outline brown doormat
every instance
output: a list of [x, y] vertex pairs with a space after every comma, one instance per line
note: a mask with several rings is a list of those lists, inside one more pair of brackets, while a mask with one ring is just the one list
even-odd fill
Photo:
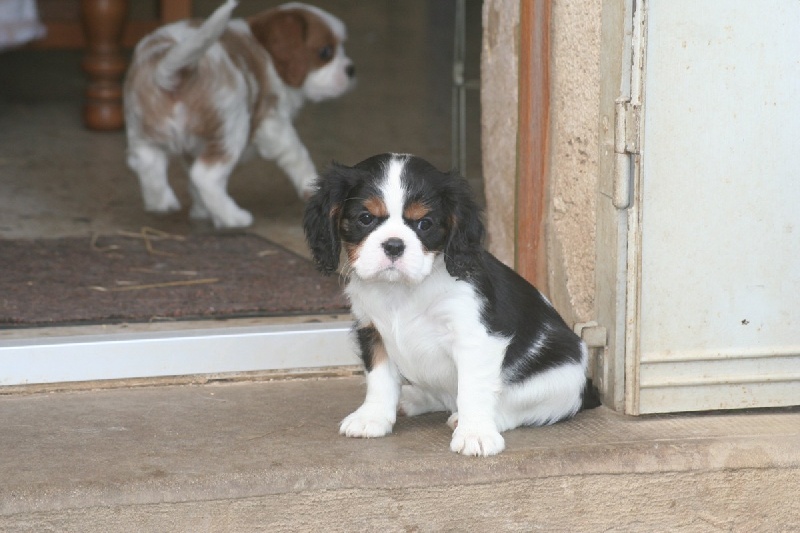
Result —
[[311, 262], [259, 237], [247, 234], [174, 236], [144, 229], [141, 234], [129, 234], [95, 238], [67, 238], [47, 240], [0, 240], [0, 328], [68, 324], [149, 321], [168, 319], [228, 318], [236, 317], [334, 313], [346, 312], [347, 307], [337, 276], [327, 278], [316, 272]]

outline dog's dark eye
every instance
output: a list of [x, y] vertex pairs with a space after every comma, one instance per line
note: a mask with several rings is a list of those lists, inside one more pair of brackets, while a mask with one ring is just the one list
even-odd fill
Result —
[[366, 212], [362, 212], [364, 213], [359, 214], [357, 218], [358, 223], [362, 226], [367, 227], [371, 226], [375, 222], [376, 217], [370, 213]]
[[429, 218], [426, 217], [421, 219], [416, 222], [416, 228], [420, 231], [424, 232], [430, 230], [433, 225], [433, 221]]
[[319, 50], [319, 58], [324, 61], [328, 61], [329, 60], [333, 57], [334, 53], [333, 47], [329, 45], [328, 45]]

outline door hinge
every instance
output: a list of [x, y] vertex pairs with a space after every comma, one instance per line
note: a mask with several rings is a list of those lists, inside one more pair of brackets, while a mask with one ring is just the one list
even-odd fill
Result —
[[633, 173], [631, 155], [640, 153], [640, 105], [634, 104], [629, 99], [617, 99], [615, 106], [615, 135], [614, 140], [615, 166], [614, 170], [615, 174], [613, 194], [613, 204], [618, 209], [627, 209], [631, 204], [631, 193]]
[[633, 103], [627, 100], [617, 100], [616, 105], [616, 110], [615, 150], [617, 153], [640, 154], [639, 137], [640, 111], [641, 106]]

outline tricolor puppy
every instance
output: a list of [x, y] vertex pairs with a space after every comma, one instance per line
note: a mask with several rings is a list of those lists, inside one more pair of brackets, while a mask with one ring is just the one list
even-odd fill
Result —
[[344, 23], [321, 9], [300, 3], [289, 3], [246, 20], [229, 20], [236, 1], [228, 0], [206, 22], [184, 21], [162, 27], [142, 40], [136, 47], [124, 89], [125, 110], [128, 142], [128, 163], [138, 176], [146, 209], [155, 212], [171, 212], [181, 207], [166, 178], [169, 154], [186, 154], [192, 160], [190, 170], [191, 213], [192, 218], [209, 218], [219, 228], [248, 226], [252, 221], [251, 214], [239, 207], [227, 193], [227, 182], [230, 174], [247, 147], [253, 144], [264, 159], [274, 159], [286, 173], [301, 196], [307, 195], [317, 174], [311, 158], [292, 125], [293, 118], [306, 99], [317, 101], [341, 95], [350, 88], [355, 68], [343, 49], [346, 32]]
[[318, 181], [318, 189], [305, 209], [304, 229], [317, 265], [326, 274], [337, 270], [342, 247], [347, 259], [343, 272], [356, 324], [356, 334], [366, 372], [367, 393], [363, 405], [341, 422], [340, 433], [352, 437], [381, 437], [391, 432], [398, 412], [410, 416], [433, 411], [451, 411], [448, 423], [454, 429], [450, 449], [466, 455], [495, 455], [505, 448], [502, 432], [521, 425], [548, 425], [572, 417], [580, 410], [598, 405], [585, 376], [587, 349], [540, 292], [482, 248], [484, 228], [466, 182], [453, 173], [440, 172], [424, 160], [410, 155], [382, 154], [350, 167], [336, 165]]

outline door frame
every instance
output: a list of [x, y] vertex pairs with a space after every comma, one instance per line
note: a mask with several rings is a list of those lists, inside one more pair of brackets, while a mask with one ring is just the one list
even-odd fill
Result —
[[[168, 331], [145, 327], [137, 333], [101, 332], [91, 328], [72, 328], [69, 334], [36, 330], [0, 334], [0, 368], [14, 368], [8, 375], [0, 374], [0, 390], [31, 384], [53, 384], [104, 379], [130, 379], [185, 375], [212, 374], [253, 370], [280, 370], [357, 365], [349, 334], [352, 322], [346, 317], [314, 324], [275, 324], [269, 321], [255, 325], [190, 329], [177, 323]], [[519, 51], [519, 85], [516, 194], [515, 199], [515, 267], [522, 276], [547, 293], [549, 288], [546, 232], [547, 196], [549, 184], [550, 64], [551, 0], [522, 0], [520, 4]], [[144, 343], [154, 348], [152, 354], [167, 354], [179, 340], [187, 341], [207, 355], [199, 365], [162, 366], [160, 370], [142, 371], [143, 358], [138, 358], [131, 348], [135, 343]], [[64, 359], [78, 356], [84, 358], [87, 364], [108, 367], [115, 359], [128, 369], [104, 378], [73, 372], [75, 365], [63, 365]], [[324, 345], [325, 358], [307, 361], [308, 351], [322, 336], [331, 340]], [[277, 349], [289, 351], [280, 364], [270, 363], [268, 355]], [[224, 347], [215, 351], [211, 346]]]
[[519, 50], [519, 71], [517, 177], [515, 207], [515, 266], [518, 273], [545, 293], [549, 293], [546, 229], [549, 175], [550, 89], [550, 50], [551, 0], [521, 0], [520, 5]]
[[352, 321], [349, 316], [295, 317], [153, 324], [132, 324], [29, 329], [0, 331], [0, 394], [20, 390], [45, 390], [67, 388], [97, 387], [101, 383], [123, 380], [148, 383], [185, 381], [190, 375], [228, 379], [247, 373], [301, 372], [337, 367], [361, 368], [351, 339]]

